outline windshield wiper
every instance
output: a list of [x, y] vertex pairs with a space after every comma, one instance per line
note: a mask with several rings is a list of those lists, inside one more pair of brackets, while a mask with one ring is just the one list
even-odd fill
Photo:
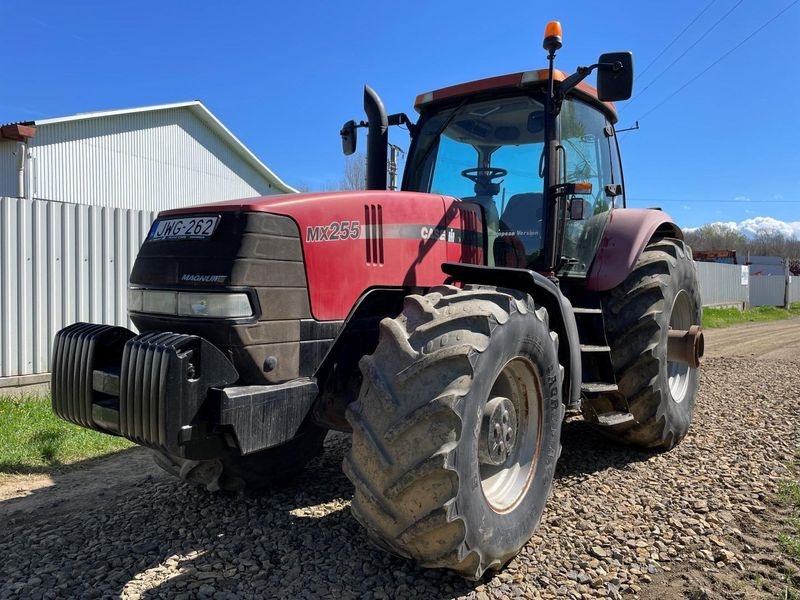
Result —
[[417, 172], [418, 167], [425, 162], [432, 151], [434, 147], [438, 145], [438, 141], [440, 137], [460, 111], [474, 95], [474, 94], [465, 97], [453, 110], [451, 114], [435, 132], [432, 137], [432, 141], [426, 149], [422, 156], [416, 160], [413, 166], [413, 171]]

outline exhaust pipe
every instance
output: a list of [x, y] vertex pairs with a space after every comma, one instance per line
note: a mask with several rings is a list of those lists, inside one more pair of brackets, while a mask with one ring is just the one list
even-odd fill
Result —
[[369, 86], [365, 84], [364, 93], [364, 108], [368, 122], [367, 157], [367, 190], [386, 190], [387, 184], [388, 136], [388, 118], [383, 103], [375, 91]]
[[704, 353], [704, 338], [702, 327], [693, 324], [688, 330], [669, 330], [668, 337], [667, 357], [669, 361], [674, 361], [687, 363], [690, 367], [695, 368], [699, 367], [701, 358]]

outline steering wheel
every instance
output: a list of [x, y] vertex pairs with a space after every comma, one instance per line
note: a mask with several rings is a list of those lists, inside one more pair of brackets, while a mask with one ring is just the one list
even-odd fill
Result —
[[474, 183], [479, 184], [487, 183], [494, 179], [505, 176], [509, 173], [506, 169], [493, 167], [480, 167], [476, 168], [465, 169], [460, 174]]

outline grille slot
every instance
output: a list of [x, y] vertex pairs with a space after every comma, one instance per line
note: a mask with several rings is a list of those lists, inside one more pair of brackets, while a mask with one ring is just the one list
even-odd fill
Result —
[[366, 254], [366, 261], [368, 265], [377, 266], [384, 264], [384, 238], [383, 225], [382, 206], [373, 204], [364, 206], [364, 234]]

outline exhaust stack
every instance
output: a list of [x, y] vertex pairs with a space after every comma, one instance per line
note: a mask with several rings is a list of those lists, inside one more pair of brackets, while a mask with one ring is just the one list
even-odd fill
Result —
[[383, 103], [375, 91], [369, 86], [365, 84], [364, 93], [364, 108], [368, 122], [367, 157], [367, 182], [366, 187], [370, 190], [386, 190], [387, 184], [388, 136], [389, 123]]

